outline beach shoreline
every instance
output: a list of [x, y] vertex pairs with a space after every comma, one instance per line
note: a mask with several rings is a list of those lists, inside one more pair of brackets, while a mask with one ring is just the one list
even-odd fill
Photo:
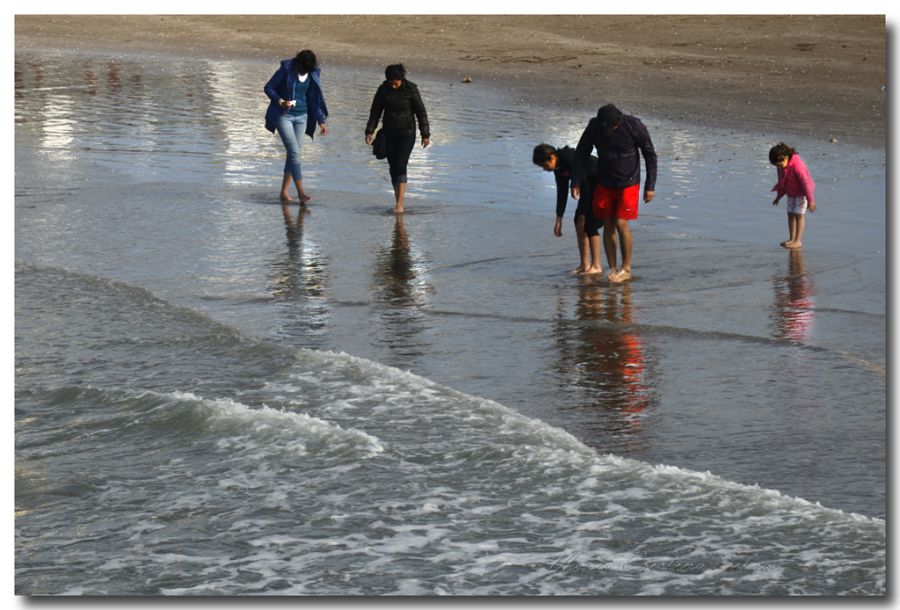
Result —
[[[646, 72], [612, 101], [646, 118], [661, 163], [656, 197], [634, 223], [634, 279], [620, 284], [571, 274], [577, 254], [570, 201], [560, 236], [554, 235], [555, 182], [530, 161], [537, 139], [573, 145], [598, 104], [592, 89], [558, 84], [584, 70], [573, 66], [564, 35], [546, 55], [563, 68], [557, 77], [526, 51], [539, 29], [501, 29], [495, 41], [484, 33], [492, 21], [476, 19], [471, 50], [432, 31], [389, 48], [379, 38], [391, 16], [340, 30], [352, 17], [325, 18], [307, 36], [285, 36], [302, 18], [260, 18], [243, 23], [220, 17], [20, 17], [15, 58], [15, 373], [16, 593], [23, 595], [562, 595], [566, 596], [885, 595], [887, 406], [886, 150], [857, 143], [867, 133], [839, 112], [852, 112], [836, 83], [805, 89], [830, 100], [732, 117], [698, 85], [707, 75], [698, 67], [672, 67], [673, 80], [645, 53]], [[284, 40], [318, 51], [331, 113], [329, 134], [303, 145], [304, 180], [313, 198], [308, 206], [284, 206], [279, 197], [285, 148], [263, 128], [264, 84], [288, 49]], [[361, 133], [384, 64], [404, 60], [422, 89], [436, 143], [412, 153], [406, 214], [394, 214], [387, 164], [374, 158]], [[783, 250], [785, 210], [770, 205], [776, 173], [765, 155], [775, 138], [797, 144], [817, 181], [818, 212], [811, 217], [804, 250]], [[610, 83], [628, 83], [616, 44], [601, 58]], [[406, 31], [453, 22], [408, 17]], [[659, 568], [690, 560], [694, 574]], [[830, 127], [858, 128], [857, 140]]]
[[739, 15], [509, 15], [331, 15], [310, 17], [258, 15], [17, 15], [15, 19], [15, 47], [18, 52], [43, 48], [104, 51], [163, 52], [205, 59], [249, 59], [277, 61], [295, 54], [297, 45], [315, 50], [324, 66], [370, 67], [379, 74], [386, 63], [404, 62], [412, 75], [421, 74], [475, 87], [488, 86], [516, 94], [525, 103], [546, 105], [586, 112], [611, 101], [629, 113], [694, 124], [748, 130], [762, 130], [881, 148], [886, 148], [886, 27], [884, 15]]

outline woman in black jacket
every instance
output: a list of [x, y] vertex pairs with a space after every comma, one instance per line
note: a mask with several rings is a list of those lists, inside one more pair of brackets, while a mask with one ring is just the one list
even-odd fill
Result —
[[416, 85], [405, 78], [406, 72], [402, 64], [392, 64], [385, 69], [386, 80], [381, 84], [374, 96], [365, 133], [366, 144], [372, 145], [373, 135], [383, 114], [383, 122], [382, 129], [386, 144], [386, 150], [395, 197], [395, 213], [402, 213], [404, 209], [404, 199], [407, 183], [407, 164], [415, 142], [417, 121], [423, 149], [430, 144], [430, 130], [426, 111]]

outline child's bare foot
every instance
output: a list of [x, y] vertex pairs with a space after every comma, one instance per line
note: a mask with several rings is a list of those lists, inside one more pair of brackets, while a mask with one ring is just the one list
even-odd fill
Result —
[[304, 193], [299, 194], [300, 200], [300, 204], [303, 205], [307, 203], [307, 202], [311, 200], [311, 196], [308, 195]]
[[794, 249], [803, 247], [801, 242], [790, 242], [786, 247], [790, 249]]
[[401, 204], [400, 206], [395, 206], [394, 211], [395, 214], [400, 214], [404, 213], [404, 208]]
[[598, 266], [596, 267], [589, 267], [583, 271], [579, 272], [580, 275], [597, 275], [603, 273], [603, 268]]
[[574, 269], [573, 269], [568, 273], [575, 275], [584, 273], [584, 271], [588, 268], [584, 265], [580, 265]]
[[610, 274], [609, 280], [614, 283], [619, 283], [624, 282], [631, 279], [632, 276], [630, 270], [626, 269], [620, 269], [614, 274]]
[[619, 269], [615, 268], [611, 268], [606, 276], [608, 280], [613, 281], [613, 278], [619, 273]]
[[291, 203], [294, 201], [290, 196], [289, 194], [282, 192], [280, 195], [280, 201], [284, 203]]

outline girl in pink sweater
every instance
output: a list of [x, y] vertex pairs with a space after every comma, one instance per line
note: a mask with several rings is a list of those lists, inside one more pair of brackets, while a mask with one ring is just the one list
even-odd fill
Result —
[[787, 208], [789, 232], [789, 239], [781, 243], [782, 248], [800, 248], [802, 244], [801, 240], [805, 226], [805, 216], [807, 209], [811, 212], [815, 212], [816, 208], [814, 197], [815, 184], [806, 166], [794, 149], [780, 142], [769, 151], [769, 161], [777, 167], [778, 181], [772, 190], [777, 193], [772, 205], [777, 205], [783, 196], [787, 196]]

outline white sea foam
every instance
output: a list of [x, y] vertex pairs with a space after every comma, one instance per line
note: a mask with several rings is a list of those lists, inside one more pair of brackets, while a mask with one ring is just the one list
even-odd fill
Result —
[[[378, 363], [343, 353], [302, 351], [304, 360], [310, 360], [334, 373], [343, 367], [349, 367], [355, 375], [334, 375], [330, 392], [337, 395], [351, 394], [353, 398], [331, 400], [325, 411], [348, 418], [365, 417], [374, 427], [379, 425], [373, 416], [380, 416], [382, 425], [401, 428], [405, 422], [420, 427], [424, 418], [434, 426], [451, 425], [471, 444], [481, 436], [489, 440], [495, 451], [509, 445], [508, 457], [548, 475], [565, 471], [585, 472], [589, 475], [565, 483], [585, 494], [601, 493], [608, 499], [650, 500], [655, 494], [672, 493], [679, 497], [696, 496], [706, 503], [715, 502], [718, 509], [742, 514], [749, 501], [763, 516], [773, 511], [793, 512], [808, 518], [825, 515], [840, 521], [856, 521], [884, 528], [884, 520], [827, 508], [813, 502], [785, 495], [778, 491], [730, 481], [709, 472], [699, 472], [663, 464], [656, 465], [610, 454], [601, 455], [561, 428], [525, 416], [497, 402], [467, 395], [435, 383], [426, 378]], [[295, 382], [314, 382], [321, 390], [322, 378], [304, 372], [295, 376]], [[626, 489], [610, 489], [610, 477], [632, 481]], [[367, 404], [365, 414], [358, 412], [359, 400]], [[483, 513], [494, 509], [482, 506], [472, 509]], [[352, 378], [354, 387], [348, 393], [347, 378]], [[390, 433], [379, 428], [379, 438]], [[552, 493], [552, 488], [547, 480], [544, 489]], [[298, 387], [285, 389], [289, 393], [297, 393]]]
[[[346, 355], [311, 352], [304, 357], [329, 374], [296, 373], [278, 382], [280, 396], [317, 397], [306, 403], [313, 415], [341, 422], [365, 421], [367, 431], [391, 447], [384, 466], [393, 473], [390, 492], [382, 487], [388, 479], [357, 481], [368, 505], [352, 509], [354, 498], [329, 499], [319, 514], [332, 523], [365, 523], [363, 536], [338, 538], [322, 561], [339, 561], [342, 546], [364, 547], [377, 555], [354, 569], [392, 575], [397, 557], [413, 554], [421, 558], [421, 573], [450, 573], [439, 586], [450, 593], [493, 594], [511, 591], [549, 594], [570, 590], [612, 594], [645, 594], [696, 591], [727, 593], [747, 590], [817, 592], [816, 578], [824, 571], [837, 583], [852, 579], [857, 570], [877, 570], [883, 559], [876, 549], [884, 534], [884, 521], [846, 513], [756, 486], [739, 484], [712, 474], [597, 453], [561, 429], [524, 416], [500, 404], [456, 392], [415, 375]], [[394, 579], [395, 593], [433, 590], [432, 580]], [[862, 537], [874, 545], [861, 554], [850, 550]], [[573, 562], [559, 562], [566, 553], [574, 553]], [[341, 506], [341, 519], [334, 520], [334, 506]], [[805, 572], [799, 578], [792, 570], [799, 564]], [[808, 550], [799, 563], [794, 555]], [[877, 591], [868, 582], [864, 591]]]
[[368, 458], [382, 453], [384, 448], [379, 439], [365, 432], [352, 428], [345, 429], [338, 425], [303, 413], [277, 410], [266, 406], [252, 408], [228, 398], [209, 400], [188, 392], [173, 392], [172, 396], [179, 401], [197, 403], [207, 410], [210, 424], [220, 432], [238, 432], [223, 436], [219, 441], [220, 447], [233, 449], [239, 447], [251, 448], [258, 446], [258, 442], [277, 442], [282, 450], [293, 451], [301, 455], [308, 453], [310, 445], [318, 442], [335, 449], [351, 448], [363, 452]]
[[[151, 402], [154, 422], [177, 422], [189, 415], [193, 433], [219, 460], [195, 460], [192, 452], [167, 457], [156, 472], [162, 490], [133, 529], [123, 532], [136, 557], [127, 565], [104, 559], [98, 572], [109, 578], [136, 569], [145, 574], [197, 565], [205, 581], [161, 586], [163, 593], [190, 595], [247, 592], [266, 594], [438, 593], [475, 595], [584, 593], [625, 595], [646, 594], [784, 592], [815, 593], [823, 578], [835, 582], [836, 591], [858, 586], [863, 594], [880, 591], [885, 523], [701, 472], [597, 453], [564, 431], [487, 400], [468, 396], [411, 375], [353, 358], [349, 374], [342, 355], [315, 354], [326, 375], [292, 372], [269, 383], [259, 395], [283, 407], [252, 407], [230, 398], [206, 399], [192, 392], [161, 393]], [[221, 543], [240, 538], [243, 552], [218, 556], [170, 552], [173, 533], [190, 526], [203, 514], [221, 520]], [[114, 486], [104, 496], [115, 500], [122, 492]], [[415, 577], [410, 577], [409, 557], [416, 557]], [[860, 573], [871, 574], [864, 583], [853, 581]]]

